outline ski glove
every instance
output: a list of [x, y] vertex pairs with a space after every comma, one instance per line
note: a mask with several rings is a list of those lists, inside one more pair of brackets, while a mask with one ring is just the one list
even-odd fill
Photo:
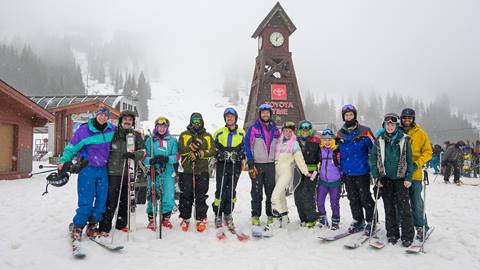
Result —
[[202, 143], [201, 139], [198, 138], [196, 139], [192, 142], [189, 145], [190, 150], [193, 151], [197, 151], [201, 148], [202, 144]]
[[150, 165], [161, 164], [166, 164], [168, 162], [169, 158], [166, 156], [160, 155], [156, 155], [154, 158], [150, 159]]
[[125, 152], [122, 156], [123, 159], [135, 159], [135, 153], [131, 152]]
[[204, 152], [201, 150], [197, 150], [199, 151], [190, 152], [188, 153], [188, 157], [191, 161], [195, 161], [197, 159], [203, 158], [204, 156]]

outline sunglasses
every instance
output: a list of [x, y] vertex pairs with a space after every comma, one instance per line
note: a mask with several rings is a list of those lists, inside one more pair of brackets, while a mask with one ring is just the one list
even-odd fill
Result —
[[194, 124], [199, 124], [203, 122], [204, 121], [200, 118], [194, 118], [190, 121]]
[[300, 125], [300, 129], [304, 129], [308, 130], [312, 129], [312, 125], [308, 123], [303, 123]]

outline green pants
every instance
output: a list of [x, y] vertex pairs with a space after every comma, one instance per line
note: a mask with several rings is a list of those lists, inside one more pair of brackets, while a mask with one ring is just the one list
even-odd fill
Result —
[[423, 218], [423, 214], [424, 202], [422, 196], [422, 191], [423, 187], [422, 185], [422, 181], [413, 180], [412, 183], [411, 187], [409, 188], [409, 192], [413, 222], [415, 227], [422, 227], [425, 225], [426, 230], [430, 229], [429, 228], [426, 215]]

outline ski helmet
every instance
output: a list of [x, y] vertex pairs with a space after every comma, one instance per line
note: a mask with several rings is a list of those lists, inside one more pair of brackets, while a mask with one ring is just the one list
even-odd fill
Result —
[[108, 108], [106, 107], [99, 107], [95, 113], [95, 117], [96, 117], [101, 114], [105, 114], [109, 119], [110, 115], [110, 112]]
[[330, 129], [326, 128], [328, 129], [323, 130], [321, 137], [322, 135], [322, 139], [324, 139], [331, 138], [331, 139], [335, 138], [335, 136], [334, 132]]
[[297, 136], [302, 136], [302, 131], [304, 130], [308, 130], [308, 136], [313, 136], [314, 132], [313, 128], [312, 123], [306, 120], [302, 120], [301, 122], [300, 120], [297, 130]]
[[228, 113], [229, 114], [233, 115], [235, 118], [235, 122], [237, 122], [238, 118], [238, 114], [236, 110], [234, 108], [230, 107], [229, 107], [225, 109], [223, 115], [225, 121], [225, 118]]
[[384, 129], [386, 125], [386, 123], [392, 123], [396, 124], [397, 128], [399, 126], [400, 118], [397, 113], [389, 113], [385, 114], [383, 123], [382, 125]]
[[355, 106], [351, 104], [347, 104], [343, 106], [342, 109], [341, 114], [342, 112], [342, 120], [345, 121], [345, 114], [348, 112], [352, 112], [354, 115], [354, 119], [352, 120], [356, 120], [357, 118], [357, 110]]
[[292, 130], [293, 131], [297, 130], [296, 129], [296, 126], [294, 122], [290, 121], [286, 121], [283, 125], [282, 128], [282, 130], [287, 128]]
[[162, 116], [158, 117], [155, 121], [155, 125], [165, 125], [169, 126], [170, 124], [169, 120], [165, 117]]
[[406, 108], [402, 110], [401, 114], [401, 118], [406, 117], [412, 117], [412, 122], [415, 122], [415, 111], [413, 109], [409, 108]]
[[267, 104], [268, 103], [264, 103], [259, 106], [259, 117], [261, 117], [261, 111], [269, 111], [270, 115], [270, 119], [272, 117], [272, 113], [273, 113], [271, 105]]
[[68, 173], [64, 171], [60, 171], [58, 172], [53, 172], [48, 175], [46, 179], [47, 181], [47, 183], [45, 191], [42, 195], [42, 196], [48, 193], [48, 186], [51, 185], [56, 186], [54, 187], [59, 187], [63, 186], [68, 183], [69, 179], [69, 173]]
[[125, 110], [121, 112], [119, 117], [118, 120], [118, 125], [120, 126], [122, 122], [123, 118], [127, 116], [132, 117], [133, 121], [132, 127], [133, 126], [134, 128], [135, 124], [135, 119], [136, 115], [133, 111], [129, 110]]

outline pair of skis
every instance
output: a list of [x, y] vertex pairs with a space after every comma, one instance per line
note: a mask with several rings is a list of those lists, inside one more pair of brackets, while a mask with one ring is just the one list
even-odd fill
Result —
[[[416, 240], [410, 246], [405, 249], [405, 252], [410, 253], [414, 253], [412, 254], [424, 252], [424, 245], [425, 243], [433, 232], [435, 227], [431, 227], [427, 232], [424, 237], [424, 241], [420, 241]], [[374, 241], [369, 244], [372, 248], [379, 249], [383, 249], [386, 245], [385, 239], [383, 240], [377, 239], [379, 240]]]
[[[250, 237], [247, 235], [241, 232], [238, 232], [235, 227], [229, 226], [227, 226], [228, 231], [232, 234], [235, 235], [238, 240], [241, 241], [241, 242], [250, 240]], [[223, 231], [223, 227], [219, 227], [221, 228], [217, 228], [217, 230], [216, 235], [219, 240], [225, 240], [227, 237], [224, 230]]]
[[[123, 249], [124, 247], [125, 246], [119, 245], [115, 245], [111, 243], [108, 243], [108, 238], [104, 237], [100, 237], [98, 236], [96, 237], [89, 237], [90, 240], [96, 243], [107, 250], [114, 252], [116, 252]], [[80, 239], [71, 239], [72, 250], [72, 254], [75, 258], [80, 259], [86, 258], [86, 254], [83, 249]], [[71, 234], [74, 226], [72, 222], [69, 226], [69, 233]]]
[[[156, 173], [155, 164], [150, 166], [151, 190], [151, 201], [153, 210], [154, 226], [155, 233], [158, 230], [159, 239], [162, 239], [162, 225], [161, 223], [163, 219], [162, 204], [162, 179], [160, 179], [159, 184], [159, 199], [158, 208], [157, 210], [156, 177]], [[148, 131], [150, 138], [150, 156], [152, 160], [155, 156], [154, 151], [154, 138], [152, 133], [150, 129]], [[157, 222], [157, 212], [159, 217]]]

